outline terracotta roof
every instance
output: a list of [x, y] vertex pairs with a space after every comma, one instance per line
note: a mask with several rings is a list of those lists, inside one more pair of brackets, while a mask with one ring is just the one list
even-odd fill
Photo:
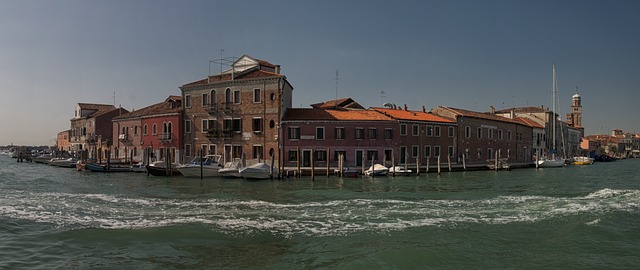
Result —
[[[279, 74], [262, 70], [253, 70], [246, 73], [235, 74], [235, 80], [242, 80], [260, 78], [283, 76], [282, 74]], [[227, 81], [231, 81], [231, 74], [218, 74], [220, 75], [209, 76], [207, 80], [207, 78], [193, 82], [185, 84], [181, 87], [201, 85], [205, 85], [209, 83], [223, 82]]]
[[483, 113], [466, 110], [462, 109], [452, 108], [444, 106], [440, 106], [440, 108], [447, 110], [459, 116], [476, 118], [496, 121], [507, 122], [517, 124], [523, 124], [522, 122], [507, 118], [488, 113]]
[[310, 107], [317, 108], [326, 109], [336, 107], [344, 108], [359, 109], [363, 109], [365, 108], [351, 98], [343, 98], [341, 99], [331, 100], [319, 103], [309, 105], [312, 106]]
[[113, 118], [113, 120], [120, 120], [136, 118], [144, 117], [148, 117], [158, 115], [177, 113], [180, 113], [182, 109], [181, 107], [173, 107], [171, 102], [164, 101], [164, 102], [157, 103], [143, 108], [138, 110], [123, 114], [119, 116]]
[[284, 121], [391, 121], [393, 119], [373, 110], [359, 110], [337, 109], [300, 108], [291, 108], [286, 111]]
[[513, 119], [533, 128], [544, 129], [544, 126], [543, 126], [539, 124], [535, 121], [534, 120], [523, 117], [517, 117]]
[[78, 103], [78, 106], [83, 110], [112, 110], [116, 108], [115, 106], [106, 104], [101, 104], [83, 103]]
[[407, 111], [399, 109], [379, 108], [372, 108], [372, 109], [391, 117], [399, 120], [414, 121], [438, 122], [441, 123], [456, 123], [456, 121], [430, 113], [426, 112], [418, 111]]

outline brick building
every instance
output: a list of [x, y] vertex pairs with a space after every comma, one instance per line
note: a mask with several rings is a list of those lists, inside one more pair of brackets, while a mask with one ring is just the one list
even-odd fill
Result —
[[66, 131], [62, 131], [57, 134], [56, 145], [56, 150], [61, 151], [70, 151], [70, 134], [71, 130], [64, 130]]
[[338, 165], [338, 157], [341, 153], [345, 158], [345, 166], [355, 166], [359, 167], [370, 162], [391, 164], [392, 156], [395, 155], [395, 161], [399, 161], [397, 152], [399, 137], [399, 124], [391, 118], [373, 110], [349, 109], [336, 107], [327, 109], [313, 108], [292, 108], [287, 110], [282, 125], [284, 133], [281, 147], [285, 154], [284, 166], [293, 167], [297, 166], [299, 161], [301, 167], [310, 167], [313, 156], [314, 166], [327, 166], [327, 162], [334, 167]]
[[393, 119], [398, 122], [400, 131], [399, 142], [399, 159], [395, 159], [401, 164], [408, 163], [418, 164], [437, 163], [437, 156], [447, 157], [451, 158], [452, 162], [456, 162], [455, 150], [456, 134], [456, 128], [457, 124], [454, 120], [436, 115], [425, 111], [415, 111], [407, 110], [406, 105], [404, 109], [382, 108], [372, 108], [375, 110]]
[[278, 143], [280, 122], [286, 110], [292, 106], [292, 94], [293, 88], [284, 75], [280, 74], [280, 66], [245, 55], [232, 62], [228, 70], [201, 80], [186, 84], [180, 87], [182, 93], [184, 117], [184, 155], [188, 158], [200, 154], [218, 154], [223, 156], [226, 161], [236, 158], [240, 158], [243, 152], [249, 158], [256, 158], [267, 159], [272, 153], [277, 165], [281, 156], [278, 152]]
[[107, 144], [112, 141], [112, 118], [128, 112], [127, 110], [110, 105], [100, 104], [78, 103], [75, 110], [75, 117], [71, 119], [70, 140], [70, 152], [75, 153], [86, 150], [86, 158], [93, 159], [100, 159], [106, 156], [104, 154], [107, 149]]
[[528, 162], [532, 161], [533, 153], [531, 149], [533, 134], [533, 128], [520, 121], [499, 116], [492, 113], [482, 113], [442, 106], [431, 110], [434, 114], [453, 119], [455, 119], [458, 127], [455, 146], [458, 156], [463, 155], [466, 159], [467, 163], [482, 163], [495, 158], [496, 151], [501, 158], [507, 158], [512, 162]]

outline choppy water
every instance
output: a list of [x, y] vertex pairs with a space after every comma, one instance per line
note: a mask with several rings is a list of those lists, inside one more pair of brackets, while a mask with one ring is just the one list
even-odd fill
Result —
[[525, 169], [497, 173], [488, 171], [421, 175], [417, 177], [378, 178], [372, 179], [307, 178], [276, 181], [258, 181], [148, 177], [142, 174], [100, 174], [19, 162], [0, 155], [0, 269], [40, 268], [103, 269], [182, 269], [241, 268], [274, 269], [327, 268], [335, 269], [422, 268], [482, 269], [493, 268], [608, 268], [636, 268], [640, 262], [640, 160], [625, 160], [612, 163], [537, 170]]

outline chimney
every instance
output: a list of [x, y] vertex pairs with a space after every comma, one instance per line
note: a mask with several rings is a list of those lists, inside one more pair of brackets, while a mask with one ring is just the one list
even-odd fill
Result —
[[490, 106], [490, 112], [491, 114], [495, 114], [495, 108], [492, 106]]
[[405, 103], [404, 105], [404, 110], [407, 111], [408, 111], [407, 105]]
[[281, 67], [279, 66], [281, 65], [275, 65], [275, 72], [276, 74], [280, 74]]
[[426, 109], [424, 105], [422, 107], [422, 112], [425, 113], [426, 113]]
[[512, 110], [510, 112], [510, 118], [513, 119], [515, 118], [515, 112], [516, 111]]

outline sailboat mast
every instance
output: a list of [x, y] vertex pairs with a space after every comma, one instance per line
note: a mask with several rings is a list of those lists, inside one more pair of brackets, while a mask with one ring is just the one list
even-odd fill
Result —
[[553, 68], [552, 73], [553, 71], [552, 78], [552, 115], [553, 119], [552, 124], [553, 125], [552, 130], [553, 134], [552, 135], [552, 140], [553, 150], [555, 153], [556, 149], [556, 118], [555, 114], [556, 108], [555, 109], [556, 91], [556, 68], [554, 63], [552, 67]]

